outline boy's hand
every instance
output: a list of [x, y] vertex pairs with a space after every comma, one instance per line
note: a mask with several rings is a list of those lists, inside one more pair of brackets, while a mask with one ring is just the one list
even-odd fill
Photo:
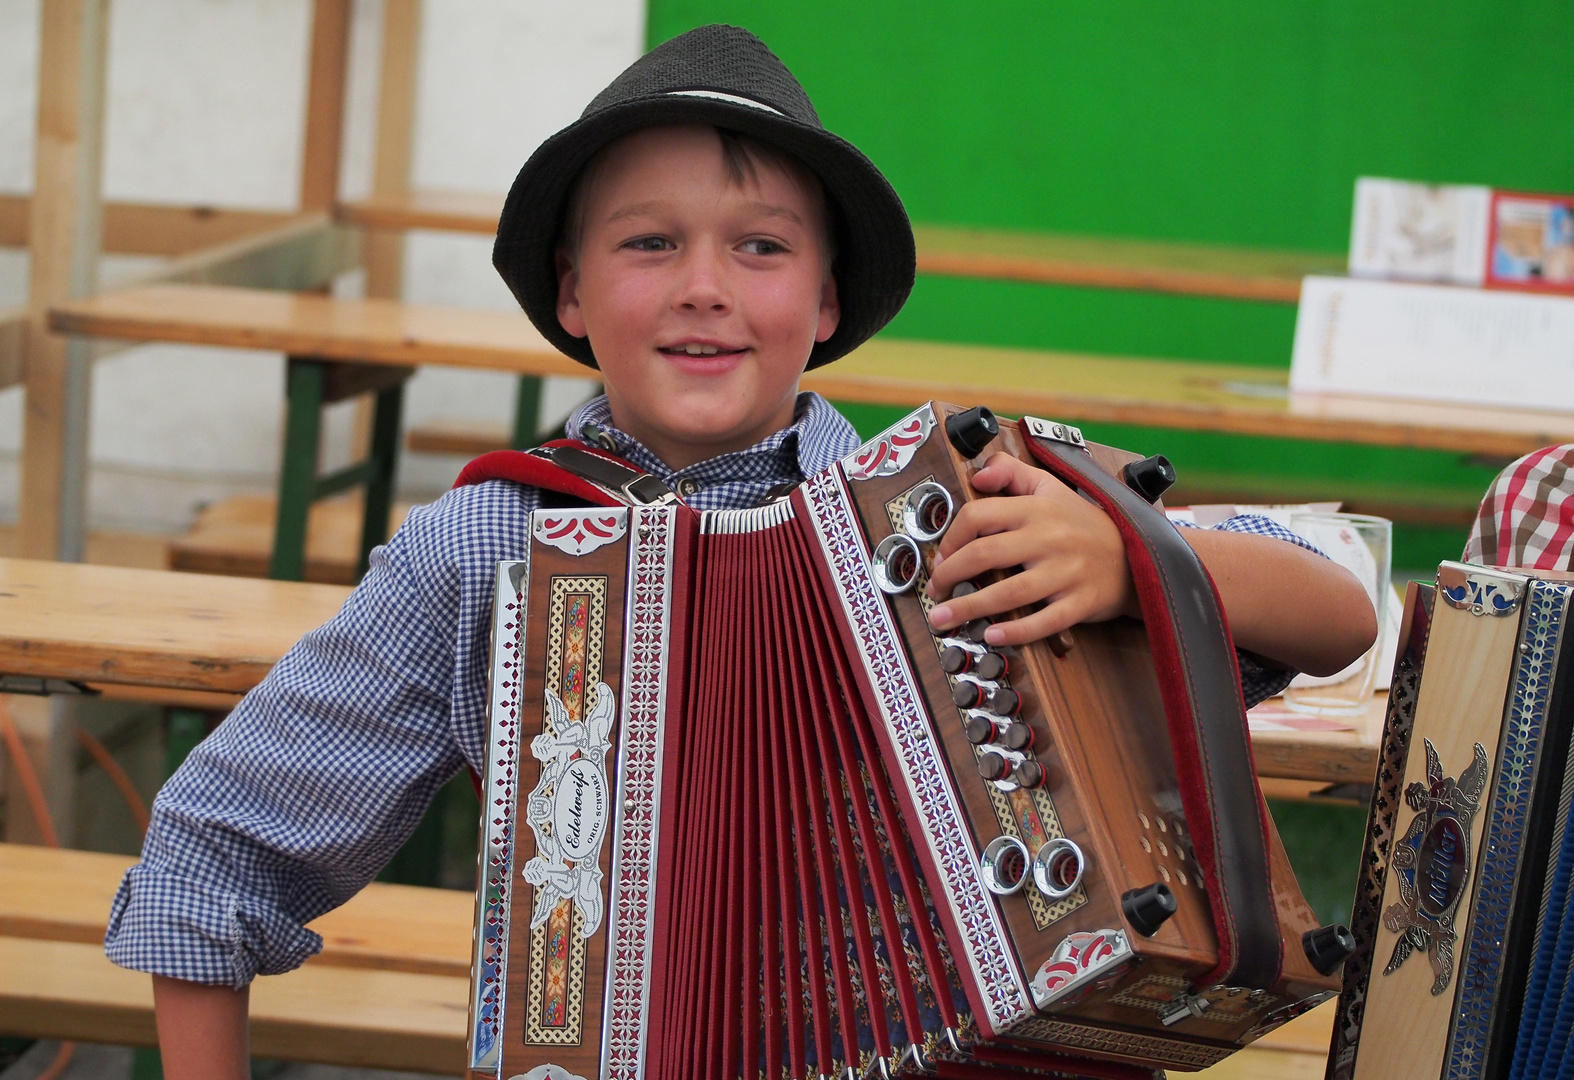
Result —
[[[976, 500], [962, 505], [939, 545], [927, 591], [940, 602], [929, 616], [935, 629], [948, 629], [975, 619], [1048, 601], [1045, 607], [1022, 618], [991, 625], [984, 635], [987, 645], [1018, 645], [1049, 636], [1079, 623], [1138, 614], [1134, 587], [1119, 531], [1106, 514], [1048, 472], [1033, 467], [1006, 453], [995, 453], [971, 481], [975, 490], [1019, 497]], [[1021, 570], [968, 596], [945, 600], [956, 585], [990, 571], [1017, 568]]]

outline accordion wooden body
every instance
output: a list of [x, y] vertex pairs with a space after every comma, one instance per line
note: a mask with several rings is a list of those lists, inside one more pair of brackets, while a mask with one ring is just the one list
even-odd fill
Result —
[[1574, 954], [1574, 832], [1566, 828], [1574, 780], [1569, 761], [1574, 723], [1574, 650], [1570, 646], [1574, 575], [1443, 563], [1434, 583], [1411, 582], [1389, 703], [1361, 873], [1351, 916], [1357, 951], [1347, 960], [1328, 1073], [1330, 1080], [1462, 1080], [1574, 1076], [1569, 1032], [1574, 1024], [1571, 959]]
[[[996, 426], [986, 412], [936, 404], [921, 409], [789, 496], [750, 511], [695, 512], [678, 504], [538, 511], [528, 558], [499, 566], [469, 1075], [533, 1080], [568, 1077], [976, 1076], [986, 1072], [1150, 1078], [1158, 1068], [1197, 1069], [1214, 1063], [1333, 994], [1338, 956], [1314, 965], [1302, 940], [1320, 931], [1297, 886], [1251, 773], [1234, 653], [1221, 622], [1213, 640], [1157, 646], [1148, 630], [1210, 610], [1218, 618], [1207, 576], [1182, 575], [1162, 559], [1190, 556], [1169, 525], [1116, 476], [1132, 455], [1084, 444], [1071, 427], [1030, 419]], [[1102, 504], [1179, 544], [1158, 562], [1169, 578], [1143, 586], [1143, 618], [1075, 627], [1057, 640], [1009, 649], [984, 646], [981, 625], [937, 636], [924, 590], [935, 541], [963, 501], [978, 498], [967, 478], [998, 450], [1048, 468]], [[1175, 712], [1221, 728], [1203, 739], [1207, 759], [1171, 750]], [[1243, 867], [1258, 891], [1248, 901], [1219, 892]], [[1209, 805], [1211, 783], [1234, 786], [1235, 804]], [[1135, 568], [1145, 541], [1127, 536]]]

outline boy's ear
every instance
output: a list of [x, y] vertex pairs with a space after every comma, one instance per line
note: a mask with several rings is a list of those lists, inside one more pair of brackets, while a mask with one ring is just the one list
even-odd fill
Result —
[[589, 336], [578, 297], [578, 273], [567, 251], [560, 247], [555, 253], [555, 263], [559, 284], [559, 289], [556, 309], [559, 322], [567, 333], [574, 337], [583, 338]]
[[824, 342], [834, 334], [839, 324], [841, 312], [835, 276], [828, 273], [823, 284], [815, 342]]

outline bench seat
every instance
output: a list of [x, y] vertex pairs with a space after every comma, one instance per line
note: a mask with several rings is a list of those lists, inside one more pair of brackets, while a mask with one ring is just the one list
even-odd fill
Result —
[[[468, 978], [309, 964], [289, 974], [255, 980], [250, 996], [251, 1050], [257, 1057], [458, 1075], [464, 1065]], [[100, 945], [0, 936], [0, 1034], [143, 1046], [157, 1045], [151, 981], [147, 975], [115, 966], [106, 959]]]
[[[335, 967], [348, 967], [469, 978], [475, 897], [469, 892], [373, 882], [344, 905], [309, 924], [324, 939], [323, 951], [308, 964]], [[0, 843], [0, 935], [102, 946], [111, 902], [125, 871], [137, 861], [135, 857]]]

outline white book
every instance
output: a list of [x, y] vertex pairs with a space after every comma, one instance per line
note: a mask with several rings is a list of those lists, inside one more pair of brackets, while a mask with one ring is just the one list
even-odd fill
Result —
[[1290, 379], [1291, 393], [1338, 394], [1553, 411], [1574, 411], [1574, 297], [1383, 281], [1311, 276], [1304, 279], [1296, 327]]
[[1362, 176], [1356, 184], [1348, 269], [1353, 276], [1453, 283], [1480, 286], [1483, 282], [1487, 264], [1492, 188], [1475, 185], [1436, 185]]

